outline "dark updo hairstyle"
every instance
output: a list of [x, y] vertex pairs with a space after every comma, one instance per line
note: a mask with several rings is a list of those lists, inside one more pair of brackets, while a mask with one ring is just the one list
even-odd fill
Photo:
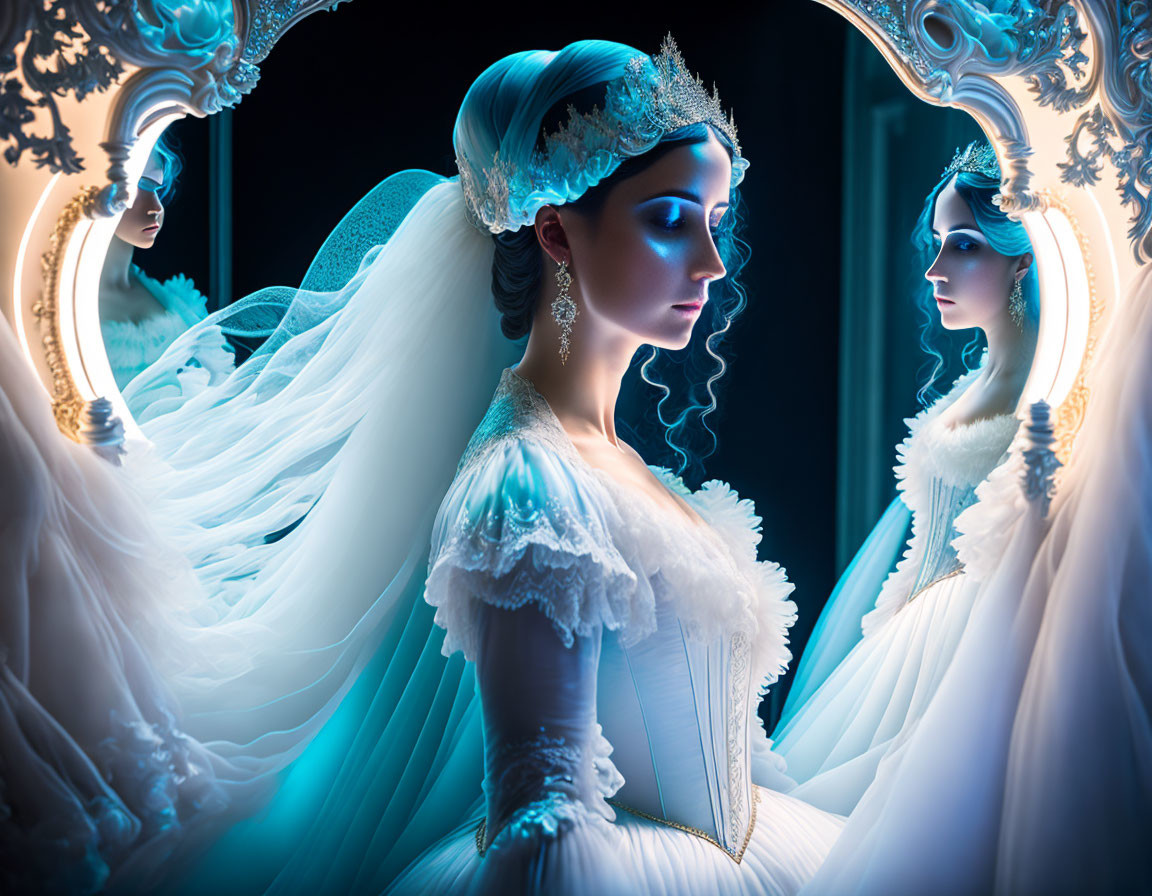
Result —
[[[733, 320], [746, 306], [746, 296], [737, 278], [748, 259], [748, 245], [740, 239], [741, 223], [739, 193], [734, 189], [715, 241], [727, 273], [724, 279], [711, 283], [704, 314], [709, 335], [702, 339], [694, 337], [686, 348], [674, 351], [646, 347], [633, 360], [633, 371], [660, 394], [653, 407], [620, 424], [630, 437], [644, 446], [643, 454], [668, 466], [679, 475], [702, 475], [704, 459], [716, 450], [716, 435], [705, 419], [717, 409], [716, 383], [726, 371], [726, 363], [718, 350]], [[492, 290], [504, 335], [514, 340], [527, 338], [542, 290], [543, 252], [532, 226], [494, 234], [495, 247], [492, 271]], [[642, 172], [674, 148], [706, 142], [711, 134], [732, 154], [734, 149], [726, 136], [702, 122], [669, 132], [647, 153], [624, 160], [612, 174], [566, 206], [592, 217], [598, 216], [613, 185]], [[565, 98], [549, 111], [542, 124], [538, 145], [543, 146], [543, 135], [554, 132], [567, 120], [570, 106], [584, 112], [603, 100], [605, 85], [598, 84]]]

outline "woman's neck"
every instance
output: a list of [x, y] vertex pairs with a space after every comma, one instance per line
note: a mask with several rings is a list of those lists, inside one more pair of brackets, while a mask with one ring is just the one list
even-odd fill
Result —
[[134, 249], [132, 245], [114, 235], [107, 251], [100, 279], [100, 293], [115, 292], [127, 292], [131, 286], [130, 273]]
[[1018, 325], [1006, 314], [992, 325], [983, 328], [987, 343], [987, 357], [984, 363], [985, 375], [989, 381], [1018, 383], [1021, 391], [1031, 369], [1038, 338], [1038, 326], [1030, 319], [1022, 326]]
[[600, 437], [619, 448], [615, 427], [614, 412], [623, 378], [638, 346], [625, 339], [601, 340], [599, 345], [593, 343], [586, 330], [574, 328], [571, 350], [565, 363], [561, 362], [558, 351], [559, 335], [557, 327], [542, 326], [538, 315], [522, 359], [516, 367], [516, 372], [531, 382], [548, 403], [568, 433], [576, 437]]

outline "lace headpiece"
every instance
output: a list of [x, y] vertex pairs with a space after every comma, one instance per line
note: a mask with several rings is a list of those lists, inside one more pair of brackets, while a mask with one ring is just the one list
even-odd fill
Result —
[[961, 171], [967, 172], [978, 173], [997, 182], [1001, 181], [1001, 174], [997, 158], [994, 150], [988, 143], [974, 141], [962, 150], [958, 149], [952, 161], [942, 174], [941, 180]]
[[553, 134], [544, 136], [542, 148], [533, 148], [526, 160], [503, 159], [498, 151], [492, 159], [472, 159], [458, 149], [457, 164], [469, 214], [480, 228], [496, 233], [533, 223], [541, 206], [569, 203], [612, 173], [623, 160], [649, 152], [667, 133], [692, 124], [707, 123], [723, 135], [732, 145], [732, 186], [739, 184], [749, 164], [741, 155], [734, 119], [723, 112], [717, 91], [707, 91], [700, 79], [689, 73], [675, 41], [667, 35], [656, 58], [640, 54], [627, 61], [623, 75], [607, 83], [604, 105], [584, 114], [569, 105], [567, 122]]

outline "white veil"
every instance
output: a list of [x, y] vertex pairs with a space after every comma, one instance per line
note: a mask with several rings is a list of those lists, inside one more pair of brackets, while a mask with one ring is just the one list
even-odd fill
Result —
[[[371, 249], [350, 281], [332, 293], [297, 291], [289, 308], [308, 307], [307, 323], [278, 339], [275, 350], [255, 356], [227, 379], [144, 426], [152, 446], [133, 446], [125, 465], [168, 533], [190, 559], [205, 590], [174, 615], [166, 640], [189, 648], [175, 652], [166, 678], [185, 712], [184, 730], [253, 774], [280, 768], [297, 753], [333, 710], [397, 613], [408, 615], [402, 598], [426, 559], [432, 520], [470, 435], [486, 408], [503, 367], [515, 361], [517, 348], [502, 336], [490, 291], [492, 239], [468, 223], [458, 181], [438, 179], [408, 212], [385, 245]], [[181, 338], [195, 341], [200, 329], [220, 324], [213, 316]], [[165, 357], [182, 353], [178, 343]]]

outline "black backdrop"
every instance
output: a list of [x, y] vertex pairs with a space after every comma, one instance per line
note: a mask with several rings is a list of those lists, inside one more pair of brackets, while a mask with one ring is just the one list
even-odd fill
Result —
[[[410, 167], [454, 174], [451, 133], [459, 103], [472, 80], [493, 61], [510, 52], [533, 48], [556, 48], [582, 37], [613, 39], [655, 53], [665, 33], [673, 33], [691, 69], [718, 85], [724, 106], [733, 109], [750, 169], [742, 187], [752, 259], [743, 276], [750, 303], [725, 350], [731, 363], [719, 413], [711, 418], [720, 442], [706, 469], [754, 501], [765, 522], [761, 555], [787, 567], [801, 612], [791, 640], [797, 656], [834, 582], [837, 372], [841, 242], [842, 94], [846, 25], [837, 15], [809, 0], [770, 0], [755, 11], [726, 4], [675, 13], [668, 7], [614, 9], [601, 5], [579, 15], [571, 5], [484, 4], [465, 14], [440, 4], [408, 5], [395, 15], [376, 0], [356, 0], [307, 18], [286, 34], [262, 66], [260, 82], [233, 112], [233, 296], [209, 298], [214, 305], [272, 284], [297, 285], [324, 238], [351, 206], [386, 175]], [[172, 126], [186, 163], [158, 246], [136, 258], [155, 277], [183, 271], [208, 290], [208, 123], [189, 119]], [[780, 686], [764, 714], [777, 712], [786, 689]]]

